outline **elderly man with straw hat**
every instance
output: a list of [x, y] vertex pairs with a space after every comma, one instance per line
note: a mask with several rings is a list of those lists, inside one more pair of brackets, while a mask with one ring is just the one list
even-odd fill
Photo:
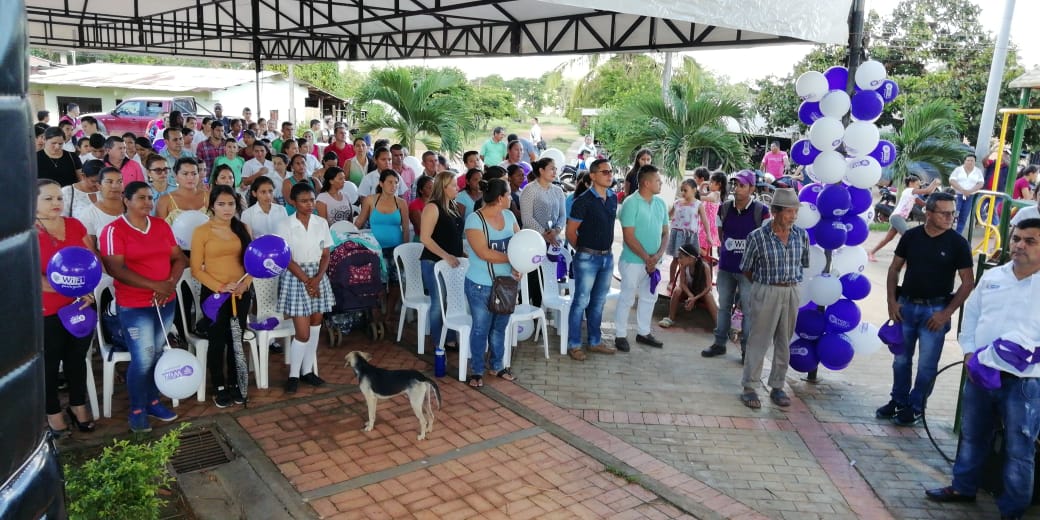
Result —
[[769, 377], [770, 399], [776, 406], [785, 407], [790, 405], [790, 400], [783, 390], [790, 355], [789, 342], [792, 335], [799, 303], [798, 283], [802, 281], [803, 269], [809, 265], [808, 236], [805, 230], [794, 226], [800, 204], [794, 189], [776, 189], [770, 208], [773, 218], [749, 234], [740, 269], [752, 283], [749, 298], [743, 299], [749, 306], [753, 319], [743, 370], [741, 402], [748, 407], [756, 410], [762, 406], [755, 388], [760, 384], [765, 354], [771, 341], [774, 349], [771, 372]]

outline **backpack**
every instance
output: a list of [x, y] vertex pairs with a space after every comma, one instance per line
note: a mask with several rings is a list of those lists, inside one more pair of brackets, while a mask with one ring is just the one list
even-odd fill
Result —
[[[760, 227], [765, 217], [765, 213], [768, 212], [768, 207], [757, 201], [751, 201], [748, 209], [752, 209], [755, 221], [755, 228]], [[720, 208], [718, 213], [720, 223], [724, 223], [727, 215], [731, 209], [734, 209], [734, 204], [733, 200], [727, 200]]]
[[331, 252], [328, 272], [338, 312], [350, 310], [371, 308], [379, 304], [379, 298], [385, 289], [382, 273], [382, 258], [380, 254], [356, 241], [348, 239]]

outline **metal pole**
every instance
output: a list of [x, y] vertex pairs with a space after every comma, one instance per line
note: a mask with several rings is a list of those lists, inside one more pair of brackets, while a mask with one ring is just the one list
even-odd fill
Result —
[[[854, 0], [851, 7], [849, 17], [849, 36], [847, 66], [848, 72], [847, 93], [851, 96], [855, 91], [855, 83], [854, 78], [859, 65], [863, 60], [865, 54], [864, 41], [864, 20], [865, 0]], [[848, 125], [848, 119], [844, 122]]]
[[260, 88], [262, 65], [261, 61], [259, 32], [260, 26], [260, 9], [259, 0], [251, 0], [251, 13], [252, 21], [251, 28], [253, 36], [252, 39], [252, 49], [256, 78], [255, 82], [256, 86], [256, 113], [258, 118], [261, 117]]
[[295, 86], [294, 64], [290, 63], [288, 66], [288, 74], [290, 95], [289, 96], [288, 121], [296, 123], [295, 93]]
[[989, 155], [989, 141], [993, 134], [993, 130], [1008, 47], [1009, 43], [1010, 28], [1015, 6], [1015, 0], [1005, 0], [1004, 14], [994, 50], [982, 115], [978, 132], [975, 149], [977, 158], [980, 163]]

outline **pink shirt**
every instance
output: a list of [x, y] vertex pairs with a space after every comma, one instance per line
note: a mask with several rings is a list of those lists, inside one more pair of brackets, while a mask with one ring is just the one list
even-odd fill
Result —
[[771, 174], [778, 178], [783, 175], [785, 163], [786, 153], [781, 151], [776, 152], [770, 152], [766, 153], [763, 159], [764, 168], [766, 172]]
[[1023, 190], [1030, 187], [1028, 177], [1024, 176], [1017, 179], [1014, 185], [1013, 192], [1013, 199], [1024, 199]]

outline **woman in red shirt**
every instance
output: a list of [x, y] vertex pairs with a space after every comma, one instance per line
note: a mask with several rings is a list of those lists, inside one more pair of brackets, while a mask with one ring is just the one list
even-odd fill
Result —
[[[36, 223], [40, 251], [43, 312], [43, 323], [45, 374], [45, 406], [49, 428], [57, 435], [66, 435], [70, 432], [61, 409], [58, 393], [58, 380], [59, 366], [63, 364], [65, 376], [69, 385], [69, 405], [65, 410], [69, 421], [82, 432], [94, 432], [94, 422], [86, 410], [86, 354], [93, 337], [77, 338], [64, 328], [57, 313], [59, 309], [74, 302], [73, 298], [63, 296], [52, 288], [46, 275], [47, 265], [56, 252], [71, 245], [92, 248], [85, 227], [76, 219], [62, 216], [63, 200], [60, 183], [50, 179], [38, 179]], [[95, 303], [91, 294], [78, 299], [84, 307]]]

